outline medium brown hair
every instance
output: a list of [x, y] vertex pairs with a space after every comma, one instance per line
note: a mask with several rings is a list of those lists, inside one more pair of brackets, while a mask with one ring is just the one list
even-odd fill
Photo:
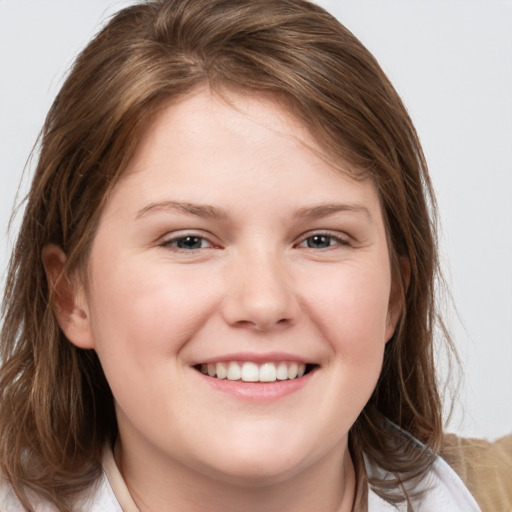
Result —
[[[362, 454], [403, 481], [424, 473], [431, 461], [427, 449], [411, 454], [397, 444], [397, 435], [382, 422], [385, 416], [437, 452], [442, 428], [440, 402], [434, 370], [433, 333], [436, 320], [434, 282], [438, 266], [433, 218], [434, 201], [425, 161], [415, 130], [402, 102], [374, 58], [352, 34], [322, 8], [302, 0], [152, 0], [121, 10], [84, 50], [75, 63], [48, 114], [40, 139], [40, 154], [16, 246], [11, 257], [2, 312], [4, 321], [1, 337], [0, 416], [0, 468], [26, 507], [30, 508], [24, 489], [37, 491], [64, 511], [71, 509], [73, 497], [100, 476], [102, 446], [116, 437], [117, 429], [112, 395], [95, 352], [77, 348], [64, 337], [52, 309], [52, 296], [41, 258], [43, 247], [51, 242], [60, 246], [67, 255], [65, 276], [83, 271], [103, 205], [133, 154], [138, 141], [152, 119], [165, 105], [204, 83], [213, 89], [271, 93], [305, 124], [325, 151], [333, 159], [349, 163], [359, 176], [372, 178], [379, 193], [388, 235], [394, 287], [404, 300], [403, 312], [394, 336], [386, 346], [382, 374], [373, 395], [350, 432], [350, 450], [363, 478]], [[400, 499], [392, 493], [396, 483], [370, 479], [373, 489], [391, 502]], [[403, 276], [404, 261], [409, 269], [408, 287]]]

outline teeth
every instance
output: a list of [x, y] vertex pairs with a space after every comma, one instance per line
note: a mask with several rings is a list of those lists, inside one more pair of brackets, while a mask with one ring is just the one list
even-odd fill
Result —
[[230, 362], [228, 368], [227, 375], [227, 379], [230, 380], [240, 380], [241, 378], [241, 370], [239, 365], [235, 362]]
[[298, 364], [296, 363], [292, 363], [288, 368], [288, 377], [289, 379], [293, 379], [297, 377], [298, 371]]
[[274, 382], [277, 380], [292, 380], [304, 376], [306, 369], [306, 365], [301, 363], [291, 362], [292, 363], [283, 362], [277, 363], [269, 362], [259, 365], [253, 362], [249, 362], [239, 363], [235, 361], [225, 362], [203, 364], [200, 366], [200, 370], [203, 374], [220, 379], [226, 379], [235, 381], [240, 380], [247, 382]]
[[249, 362], [245, 362], [242, 366], [241, 375], [241, 379], [246, 382], [257, 382], [259, 379], [259, 371], [258, 367], [255, 363]]
[[216, 374], [217, 378], [222, 379], [226, 379], [228, 371], [226, 365], [223, 363], [217, 363], [216, 366]]
[[277, 368], [276, 375], [277, 380], [287, 380], [288, 378], [288, 369], [286, 363], [283, 362], [279, 364]]
[[271, 363], [265, 363], [260, 367], [259, 374], [259, 380], [262, 382], [274, 382], [276, 379], [276, 368], [275, 364]]

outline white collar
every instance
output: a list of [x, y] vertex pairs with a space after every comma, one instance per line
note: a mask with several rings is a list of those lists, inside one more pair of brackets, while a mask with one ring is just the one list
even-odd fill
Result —
[[[442, 511], [459, 512], [481, 512], [480, 508], [468, 490], [455, 472], [439, 455], [434, 461], [427, 475], [418, 483], [414, 486], [406, 486], [409, 491], [425, 491], [419, 498], [411, 500], [412, 510], [420, 512], [438, 512]], [[408, 512], [407, 503], [404, 502], [396, 506], [385, 501], [370, 488], [368, 495], [368, 512]], [[371, 472], [372, 468], [366, 467]]]
[[120, 472], [115, 461], [112, 450], [108, 447], [106, 447], [103, 454], [102, 466], [103, 466], [104, 473], [117, 500], [121, 508], [122, 512], [139, 512], [139, 510], [134, 502], [132, 497]]

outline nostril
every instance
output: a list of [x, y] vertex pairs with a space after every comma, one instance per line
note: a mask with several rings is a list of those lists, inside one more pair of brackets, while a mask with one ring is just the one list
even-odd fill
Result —
[[240, 328], [248, 328], [257, 331], [266, 332], [277, 327], [284, 328], [290, 326], [292, 322], [289, 318], [282, 318], [274, 322], [272, 319], [262, 318], [264, 319], [243, 320], [239, 320], [232, 324], [234, 326]]

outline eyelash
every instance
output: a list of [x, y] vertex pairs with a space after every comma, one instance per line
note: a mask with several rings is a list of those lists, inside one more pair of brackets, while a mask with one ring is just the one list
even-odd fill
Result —
[[[171, 250], [177, 252], [189, 253], [208, 248], [213, 248], [217, 247], [204, 236], [197, 234], [192, 233], [188, 233], [180, 236], [176, 236], [161, 243], [160, 246]], [[203, 241], [209, 244], [207, 247], [200, 247], [184, 248], [178, 246], [179, 242], [187, 240], [188, 239], [195, 239], [199, 241], [202, 246]]]
[[[204, 249], [217, 248], [217, 246], [210, 241], [204, 236], [193, 233], [187, 233], [180, 236], [176, 236], [161, 243], [161, 247], [167, 248], [176, 252], [191, 253]], [[324, 250], [338, 245], [341, 246], [351, 246], [350, 242], [346, 239], [328, 232], [320, 232], [310, 234], [302, 238], [294, 247], [303, 247], [312, 250]], [[324, 247], [312, 247], [304, 244], [309, 244], [307, 242], [317, 237], [324, 239], [328, 239], [328, 245]], [[178, 244], [187, 240], [188, 239], [193, 242], [194, 240], [201, 245], [198, 247], [190, 247], [186, 248], [177, 246]], [[209, 245], [205, 246], [202, 246], [205, 241]]]
[[[299, 247], [302, 246], [308, 249], [315, 250], [319, 250], [328, 249], [337, 245], [342, 246], [350, 246], [350, 242], [346, 239], [328, 232], [316, 232], [308, 235], [302, 238], [298, 245]], [[310, 240], [314, 239], [315, 237], [319, 237], [328, 239], [334, 243], [330, 244], [325, 247], [315, 248], [307, 246], [303, 246], [302, 244], [306, 243]]]

